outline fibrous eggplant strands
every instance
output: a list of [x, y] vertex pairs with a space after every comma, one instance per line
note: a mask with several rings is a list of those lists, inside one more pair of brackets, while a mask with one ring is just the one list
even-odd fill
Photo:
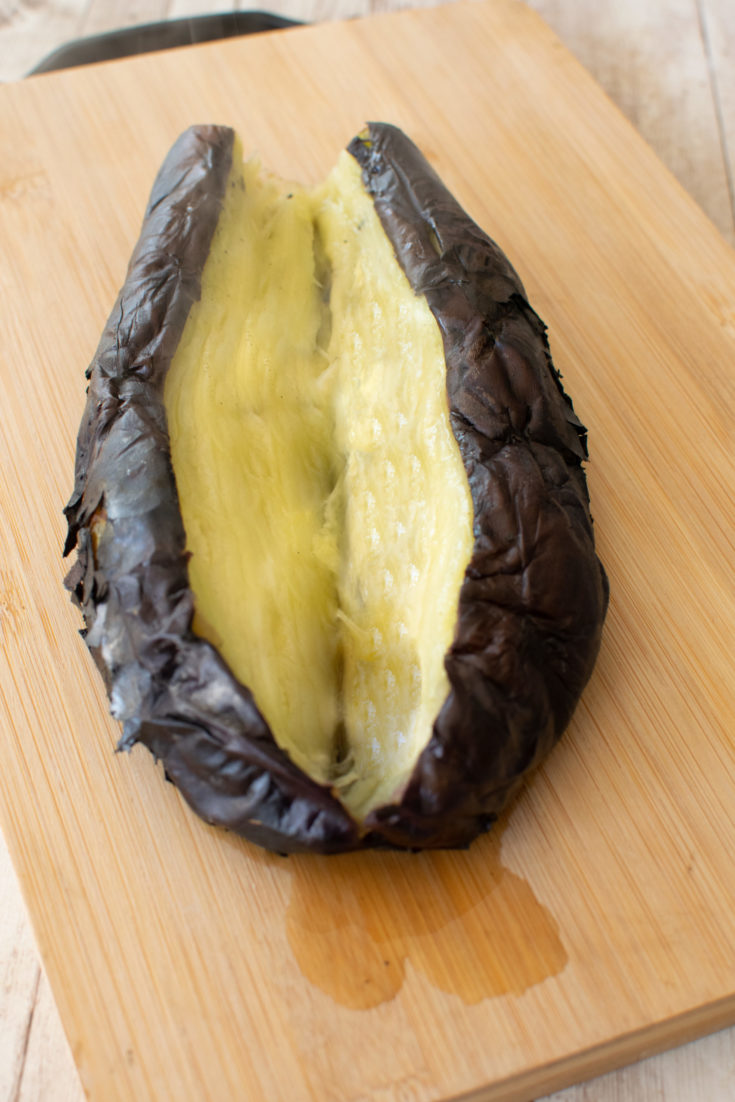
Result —
[[391, 799], [408, 777], [449, 689], [443, 662], [455, 629], [458, 594], [473, 545], [472, 504], [465, 470], [448, 419], [445, 363], [440, 332], [423, 296], [415, 295], [394, 256], [353, 158], [345, 153], [324, 185], [310, 192], [264, 175], [254, 160], [243, 166], [236, 155], [219, 224], [204, 271], [201, 301], [193, 308], [168, 376], [165, 395], [174, 468], [191, 558], [189, 568], [197, 609], [194, 628], [216, 645], [238, 678], [250, 688], [277, 741], [310, 777], [340, 787], [343, 800], [357, 818]]

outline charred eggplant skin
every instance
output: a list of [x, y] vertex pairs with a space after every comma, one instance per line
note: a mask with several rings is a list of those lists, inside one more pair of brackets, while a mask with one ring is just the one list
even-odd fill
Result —
[[394, 127], [374, 123], [348, 147], [362, 167], [363, 180], [398, 259], [415, 293], [424, 296], [441, 330], [445, 354], [450, 421], [468, 475], [474, 510], [474, 550], [461, 590], [455, 639], [445, 661], [451, 689], [400, 804], [375, 810], [367, 825], [400, 845], [462, 845], [492, 823], [528, 772], [543, 760], [565, 729], [592, 670], [599, 650], [609, 591], [607, 576], [596, 554], [583, 461], [587, 458], [586, 431], [574, 411], [551, 359], [545, 326], [529, 305], [521, 280], [500, 248], [470, 219], [406, 135]]
[[214, 647], [192, 633], [193, 599], [188, 580], [185, 538], [171, 461], [163, 398], [165, 376], [199, 288], [232, 162], [234, 132], [227, 127], [195, 126], [181, 135], [158, 174], [126, 279], [88, 372], [88, 399], [78, 438], [74, 493], [65, 511], [69, 527], [65, 555], [77, 547], [77, 560], [65, 581], [84, 616], [86, 642], [105, 680], [113, 714], [123, 725], [121, 749], [141, 742], [163, 763], [167, 776], [201, 817], [275, 851], [334, 853], [376, 845], [411, 848], [464, 846], [490, 826], [528, 772], [544, 758], [567, 725], [597, 657], [608, 598], [607, 578], [596, 555], [585, 476], [586, 436], [551, 362], [545, 327], [530, 307], [519, 278], [498, 246], [461, 209], [411, 141], [395, 127], [375, 122], [349, 146], [401, 267], [417, 295], [424, 295], [443, 335], [450, 420], [467, 471], [475, 514], [473, 555], [461, 589], [455, 638], [445, 661], [451, 689], [400, 802], [375, 810], [361, 829], [329, 789], [312, 781], [279, 749], [249, 690], [235, 678]]
[[88, 398], [78, 439], [74, 493], [65, 511], [70, 526], [65, 553], [78, 546], [78, 558], [65, 582], [83, 611], [88, 646], [106, 682], [113, 715], [124, 725], [120, 749], [143, 743], [163, 763], [167, 776], [206, 822], [225, 826], [275, 851], [329, 851], [355, 847], [359, 840], [358, 827], [328, 790], [313, 783], [279, 750], [248, 689], [237, 681], [211, 644], [192, 634], [193, 596], [189, 587], [185, 537], [171, 460], [163, 399], [164, 379], [192, 305], [200, 296], [201, 277], [219, 215], [232, 160], [234, 131], [223, 127], [195, 127], [181, 135], [157, 176], [127, 276], [88, 372]]

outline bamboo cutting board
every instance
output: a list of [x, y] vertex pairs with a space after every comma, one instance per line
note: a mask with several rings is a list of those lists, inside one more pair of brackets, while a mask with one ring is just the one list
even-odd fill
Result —
[[[83, 1083], [92, 1100], [424, 1102], [453, 1099], [526, 1099], [735, 1020], [735, 869], [730, 855], [735, 814], [735, 624], [732, 527], [735, 496], [735, 256], [596, 86], [538, 19], [514, 0], [492, 0], [239, 40], [46, 77], [0, 89], [1, 472], [0, 623], [5, 661], [1, 674], [0, 813]], [[122, 759], [113, 753], [117, 732], [61, 583], [62, 508], [71, 490], [74, 440], [83, 404], [83, 373], [120, 284], [154, 173], [175, 136], [193, 121], [230, 122], [277, 173], [314, 183], [367, 117], [394, 121], [413, 136], [469, 211], [507, 250], [550, 329], [554, 356], [590, 434], [589, 478], [600, 553], [611, 575], [612, 599], [600, 661], [567, 737], [492, 834], [463, 853], [280, 859], [199, 822], [141, 749]]]

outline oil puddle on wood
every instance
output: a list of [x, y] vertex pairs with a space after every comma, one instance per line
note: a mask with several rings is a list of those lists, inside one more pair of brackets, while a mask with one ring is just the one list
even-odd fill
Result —
[[505, 994], [520, 995], [530, 987], [561, 971], [568, 959], [553, 917], [537, 900], [527, 882], [503, 866], [500, 860], [500, 831], [476, 842], [469, 851], [409, 854], [376, 852], [335, 857], [291, 857], [292, 893], [286, 919], [287, 934], [294, 957], [306, 979], [345, 1007], [368, 1010], [394, 998], [402, 987], [409, 965], [439, 990], [460, 997], [467, 1005]]

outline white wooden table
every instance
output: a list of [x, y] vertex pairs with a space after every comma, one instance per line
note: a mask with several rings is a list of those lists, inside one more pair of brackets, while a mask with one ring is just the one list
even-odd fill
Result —
[[[598, 80], [732, 245], [735, 239], [735, 0], [528, 0]], [[82, 1091], [35, 946], [30, 925], [5, 845], [0, 837], [0, 1102], [80, 1102]], [[19, 79], [48, 53], [66, 41], [142, 22], [244, 8], [242, 4], [215, 0], [0, 0], [0, 81]], [[552, 1096], [554, 1102], [630, 1102], [659, 1099], [669, 1102], [726, 1102], [735, 1098], [735, 1027]], [[366, 15], [373, 11], [420, 5], [420, 0], [267, 0], [257, 7], [295, 19], [313, 21]]]

